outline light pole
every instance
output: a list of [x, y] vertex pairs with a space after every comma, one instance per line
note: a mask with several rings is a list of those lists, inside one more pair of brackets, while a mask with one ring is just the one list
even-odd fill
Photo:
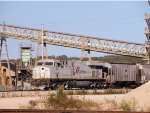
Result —
[[42, 24], [42, 63], [44, 60], [44, 48], [43, 45], [44, 47], [43, 40], [44, 37], [43, 36], [44, 24]]

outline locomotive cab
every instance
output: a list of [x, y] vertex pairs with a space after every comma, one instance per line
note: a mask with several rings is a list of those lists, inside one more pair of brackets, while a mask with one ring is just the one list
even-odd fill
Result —
[[54, 66], [54, 60], [46, 60], [48, 59], [41, 61], [43, 60], [40, 60], [36, 63], [38, 64], [33, 68], [33, 78], [36, 79], [45, 78], [43, 79], [50, 78], [50, 67]]

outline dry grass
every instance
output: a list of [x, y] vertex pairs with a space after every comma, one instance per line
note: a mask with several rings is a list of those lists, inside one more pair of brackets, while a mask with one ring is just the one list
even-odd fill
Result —
[[39, 91], [31, 92], [33, 91], [30, 91], [26, 92], [1, 92], [0, 94], [0, 98], [5, 98], [18, 97], [34, 97], [36, 95], [37, 96], [41, 96], [40, 92]]
[[105, 103], [107, 107], [106, 110], [113, 110], [111, 109], [116, 110], [118, 109], [118, 104], [116, 100], [114, 99], [110, 100], [105, 98]]
[[137, 104], [137, 102], [135, 98], [130, 99], [132, 100], [124, 100], [124, 99], [119, 103], [120, 107], [123, 111], [135, 111], [135, 108]]
[[[56, 94], [51, 94], [48, 98], [47, 104], [46, 107], [50, 109], [60, 109], [64, 110], [69, 109], [77, 110], [82, 109], [86, 109], [92, 107], [98, 107], [98, 104], [92, 101], [82, 100], [76, 98], [70, 97], [68, 97], [67, 93], [65, 93], [61, 88], [57, 90], [57, 94], [55, 95]], [[82, 92], [77, 92], [77, 94], [85, 94], [88, 92], [85, 92], [85, 90], [80, 91]]]
[[75, 95], [84, 95], [91, 94], [86, 90], [77, 90], [75, 93]]
[[57, 94], [51, 94], [47, 97], [45, 98], [41, 98], [41, 99], [37, 101], [38, 100], [33, 100], [29, 102], [29, 106], [26, 106], [29, 108], [30, 106], [30, 109], [37, 109], [35, 108], [39, 109], [42, 108], [46, 109], [50, 109], [55, 110], [53, 109], [64, 110], [84, 110], [91, 109], [95, 110], [96, 109], [100, 109], [100, 105], [92, 101], [88, 100], [81, 100], [71, 96], [67, 96], [69, 95], [63, 91], [64, 90], [60, 88], [57, 90]]
[[107, 89], [102, 93], [105, 94], [123, 94], [129, 92], [125, 89], [120, 90], [109, 88]]
[[109, 106], [109, 109], [106, 110], [113, 110], [111, 109], [115, 110], [126, 111], [135, 111], [136, 109], [137, 102], [135, 98], [130, 99], [132, 100], [124, 100], [124, 99], [120, 101], [122, 102], [119, 103], [115, 100], [117, 99], [108, 100], [110, 99], [105, 99], [105, 104], [106, 102], [107, 106]]
[[98, 95], [111, 94], [124, 94], [130, 91], [127, 89], [122, 88], [124, 89], [118, 89], [120, 90], [116, 89], [109, 88], [107, 89], [103, 89], [103, 91], [101, 91], [98, 89], [93, 89], [92, 91], [84, 90], [68, 91], [65, 92], [69, 95], [92, 95], [90, 94], [94, 95]]

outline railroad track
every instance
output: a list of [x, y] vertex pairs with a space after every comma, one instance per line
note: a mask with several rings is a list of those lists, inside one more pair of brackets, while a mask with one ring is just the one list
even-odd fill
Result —
[[[1, 92], [51, 92], [49, 91], [53, 92], [58, 90], [9, 90], [7, 91], [0, 91]], [[67, 92], [68, 91], [93, 91], [94, 90], [104, 92], [102, 91], [110, 90], [108, 89], [71, 89], [67, 90], [63, 90]], [[130, 91], [134, 89], [127, 88], [125, 89], [111, 89], [113, 90], [120, 91], [129, 90]]]
[[0, 109], [0, 113], [149, 113], [147, 112], [142, 112], [128, 111], [94, 111], [80, 110], [40, 110], [26, 109]]

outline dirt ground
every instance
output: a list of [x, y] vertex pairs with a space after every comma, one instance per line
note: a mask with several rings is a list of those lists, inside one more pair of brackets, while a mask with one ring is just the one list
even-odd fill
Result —
[[[124, 99], [125, 100], [129, 101], [133, 99], [137, 100], [136, 101], [136, 105], [137, 109], [146, 111], [149, 110], [150, 110], [150, 82], [147, 82], [147, 83], [133, 90], [126, 94], [118, 94], [102, 95], [75, 95], [74, 97], [85, 100], [91, 100], [97, 103], [105, 103], [107, 99], [108, 100], [114, 100], [118, 103], [122, 100]], [[45, 94], [42, 96], [38, 94], [39, 95], [35, 95], [31, 97], [14, 97], [4, 98], [0, 98], [0, 109], [18, 109], [22, 107], [20, 106], [23, 106], [28, 105], [30, 100], [37, 100], [41, 98], [41, 97], [45, 97]], [[105, 106], [106, 108], [108, 107], [106, 106]]]
[[[0, 109], [18, 109], [22, 107], [23, 106], [24, 106], [28, 105], [30, 100], [38, 100], [42, 97], [14, 97], [12, 98], [0, 98]], [[105, 102], [105, 99], [111, 99], [109, 100], [114, 99], [120, 100], [119, 99], [124, 95], [120, 94], [114, 94], [112, 95], [77, 95], [74, 97], [79, 98], [85, 100], [85, 99], [87, 100], [91, 100], [96, 102], [99, 103]]]

